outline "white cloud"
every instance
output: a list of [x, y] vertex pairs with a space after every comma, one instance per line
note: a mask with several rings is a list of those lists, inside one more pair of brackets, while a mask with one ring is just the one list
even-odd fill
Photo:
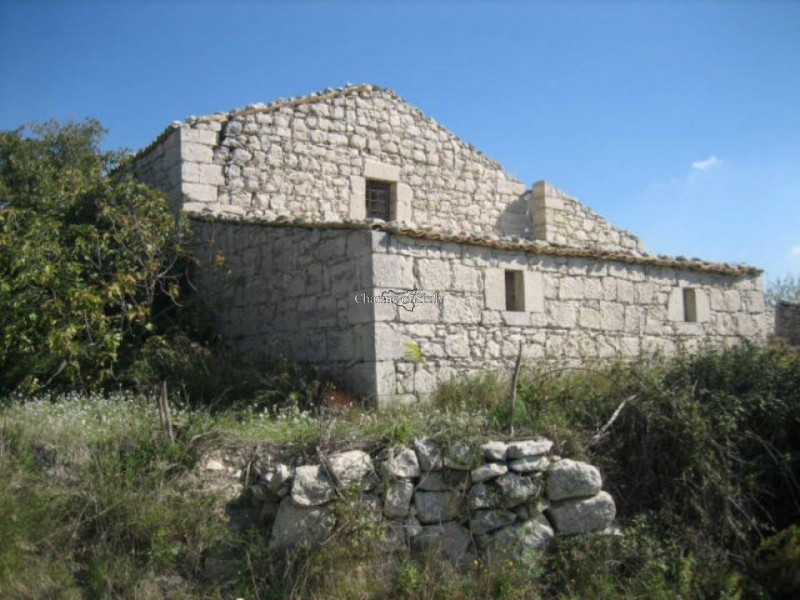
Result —
[[800, 257], [800, 245], [794, 245], [790, 247], [789, 252], [790, 256], [795, 256]]
[[715, 155], [712, 156], [704, 160], [700, 160], [692, 162], [691, 167], [694, 170], [698, 170], [702, 171], [722, 164], [722, 160]]

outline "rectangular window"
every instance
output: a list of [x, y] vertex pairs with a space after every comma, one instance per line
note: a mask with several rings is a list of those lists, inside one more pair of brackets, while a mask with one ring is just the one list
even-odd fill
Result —
[[523, 272], [518, 270], [505, 270], [505, 285], [506, 307], [506, 311], [525, 311], [525, 306], [523, 276]]
[[392, 184], [386, 181], [370, 180], [366, 180], [366, 218], [381, 219], [387, 222], [391, 220], [391, 190]]
[[693, 288], [683, 288], [683, 295], [684, 321], [689, 322], [697, 322], [697, 305], [695, 289]]

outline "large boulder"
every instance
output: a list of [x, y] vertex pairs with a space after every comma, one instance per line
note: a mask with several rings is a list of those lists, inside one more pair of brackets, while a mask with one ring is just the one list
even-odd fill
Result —
[[547, 496], [552, 501], [567, 499], [593, 496], [600, 492], [602, 485], [602, 479], [598, 469], [587, 463], [566, 459], [562, 459], [551, 466], [548, 473]]
[[568, 535], [603, 529], [610, 525], [616, 514], [615, 504], [611, 496], [606, 492], [601, 492], [591, 498], [571, 499], [553, 503], [546, 513], [558, 533], [562, 535]]
[[272, 529], [269, 546], [274, 549], [287, 549], [297, 546], [309, 547], [322, 542], [332, 532], [335, 522], [335, 517], [329, 508], [321, 506], [304, 507], [298, 506], [288, 497], [281, 501]]

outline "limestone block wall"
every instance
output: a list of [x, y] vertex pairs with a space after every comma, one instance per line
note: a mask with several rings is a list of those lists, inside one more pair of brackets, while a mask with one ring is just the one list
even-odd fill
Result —
[[[415, 304], [413, 311], [396, 304], [375, 305], [376, 360], [379, 398], [383, 401], [420, 399], [430, 393], [438, 382], [459, 374], [511, 368], [522, 343], [525, 362], [543, 361], [561, 364], [583, 364], [587, 361], [695, 351], [706, 344], [732, 344], [744, 339], [764, 339], [762, 278], [755, 271], [736, 276], [649, 264], [636, 264], [592, 258], [553, 255], [412, 238], [388, 233], [374, 232], [375, 296], [396, 289], [419, 290], [431, 297], [435, 292], [443, 301]], [[525, 310], [507, 310], [505, 271], [519, 271]], [[409, 357], [408, 344], [418, 345], [422, 360]], [[691, 295], [693, 314], [686, 315], [687, 294]]]
[[[734, 344], [743, 338], [759, 340], [766, 336], [761, 279], [758, 270], [719, 264], [698, 272], [685, 263], [620, 254], [616, 260], [573, 254], [561, 255], [546, 247], [531, 250], [417, 237], [390, 231], [340, 225], [335, 228], [306, 225], [205, 220], [196, 217], [192, 222], [200, 264], [194, 282], [201, 297], [212, 305], [219, 329], [235, 349], [265, 359], [287, 357], [316, 363], [350, 390], [384, 404], [425, 399], [441, 381], [457, 375], [510, 369], [522, 343], [524, 361], [569, 365], [601, 360], [695, 351], [707, 344]], [[520, 306], [509, 306], [508, 293], [516, 294]]]
[[532, 238], [559, 244], [605, 248], [614, 250], [643, 251], [643, 246], [639, 238], [627, 231], [618, 228], [577, 200], [546, 181], [540, 181], [533, 185], [530, 203], [532, 219]]
[[[186, 211], [252, 216], [271, 220], [283, 215], [315, 221], [338, 221], [365, 218], [364, 188], [367, 178], [391, 182], [394, 207], [391, 219], [442, 230], [465, 231], [478, 234], [530, 235], [530, 222], [524, 184], [503, 172], [501, 166], [387, 89], [366, 85], [352, 86], [295, 99], [196, 118], [174, 125], [179, 137], [181, 157], [181, 194]], [[154, 161], [164, 140], [158, 140], [135, 161]], [[174, 134], [164, 135], [172, 142]]]
[[795, 345], [800, 345], [800, 303], [796, 302], [779, 302], [775, 309], [775, 336], [784, 339], [787, 343]]
[[313, 230], [191, 220], [196, 254], [199, 260], [193, 282], [201, 299], [213, 310], [218, 328], [235, 350], [262, 359], [292, 358], [320, 364], [323, 371], [345, 379], [354, 393], [372, 396], [375, 388], [373, 307], [356, 303], [353, 298], [358, 291], [370, 287], [372, 279], [371, 250], [372, 237], [369, 231]]

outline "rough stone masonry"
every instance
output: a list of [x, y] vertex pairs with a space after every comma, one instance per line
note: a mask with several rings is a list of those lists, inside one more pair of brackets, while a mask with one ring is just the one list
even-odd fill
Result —
[[[198, 295], [212, 307], [219, 329], [234, 349], [265, 359], [285, 357], [314, 362], [346, 388], [384, 404], [425, 399], [438, 383], [451, 377], [489, 369], [509, 369], [521, 343], [525, 361], [564, 364], [695, 351], [703, 346], [763, 339], [773, 326], [765, 320], [760, 270], [754, 267], [648, 254], [636, 236], [614, 226], [573, 197], [543, 180], [529, 187], [503, 171], [501, 166], [398, 97], [393, 91], [362, 84], [174, 123], [126, 167], [134, 176], [163, 190], [174, 209], [185, 211], [192, 220], [198, 265], [195, 277]], [[358, 298], [398, 297], [415, 292], [414, 298], [437, 297], [438, 302], [359, 302]]]
[[[268, 542], [272, 548], [283, 550], [322, 543], [338, 529], [348, 527], [341, 519], [360, 520], [349, 527], [378, 523], [387, 533], [383, 551], [391, 552], [407, 548], [419, 551], [434, 550], [457, 564], [468, 565], [479, 557], [488, 563], [501, 559], [511, 559], [526, 549], [543, 550], [554, 536], [591, 532], [616, 533], [612, 525], [616, 509], [612, 497], [602, 489], [602, 476], [593, 465], [552, 455], [553, 442], [544, 438], [505, 441], [491, 440], [477, 446], [461, 440], [444, 445], [429, 439], [414, 439], [412, 446], [396, 445], [378, 451], [376, 458], [361, 450], [342, 451], [327, 458], [324, 464], [311, 464], [293, 467], [281, 463], [271, 467], [256, 485], [262, 515], [272, 515]], [[336, 512], [335, 505], [342, 502], [350, 503], [350, 510]]]

